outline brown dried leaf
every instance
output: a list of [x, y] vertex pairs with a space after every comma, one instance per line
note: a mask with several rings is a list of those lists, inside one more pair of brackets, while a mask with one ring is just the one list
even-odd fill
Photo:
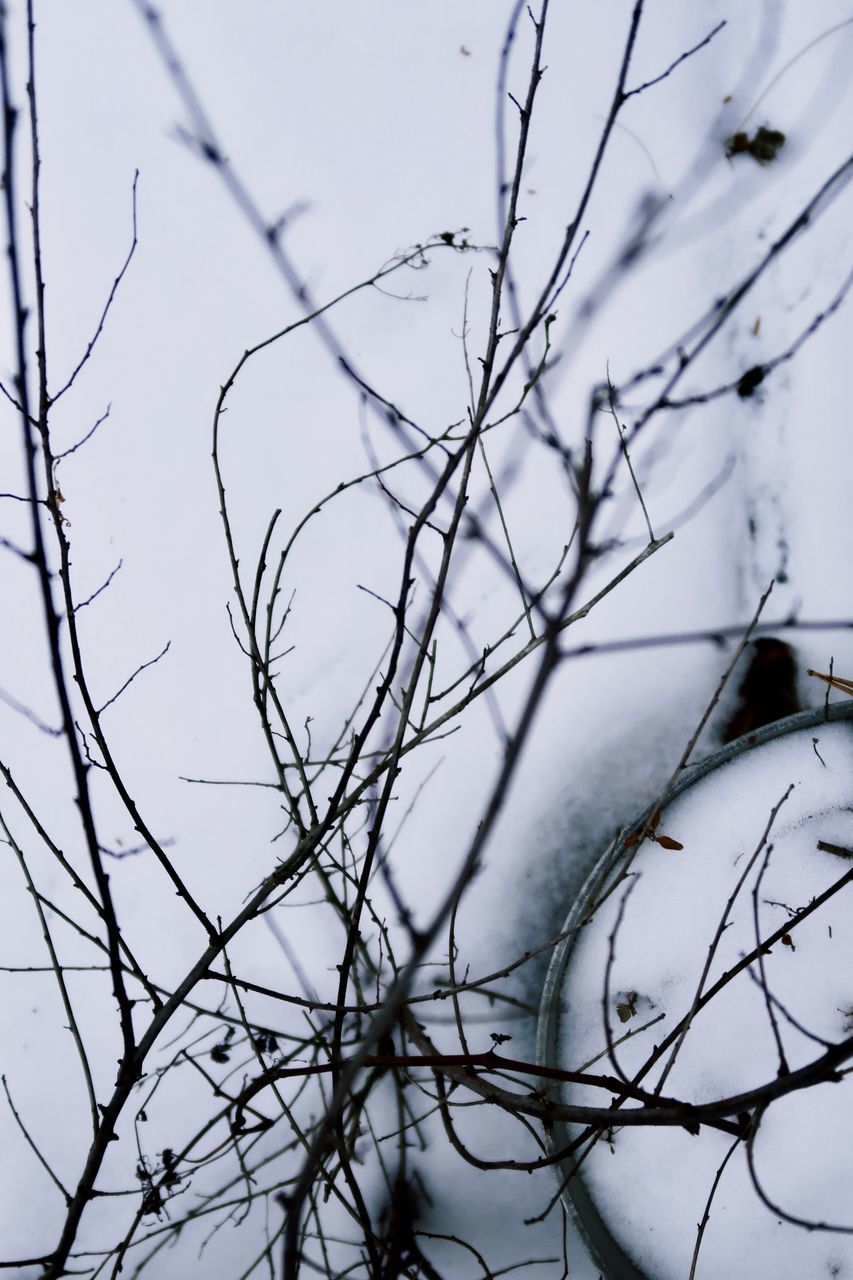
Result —
[[616, 1009], [620, 1022], [624, 1023], [637, 1014], [636, 1003], [638, 992], [628, 992], [624, 1001], [617, 1001]]
[[657, 836], [657, 843], [662, 847], [669, 850], [683, 850], [684, 847], [682, 843], [672, 838], [665, 835]]

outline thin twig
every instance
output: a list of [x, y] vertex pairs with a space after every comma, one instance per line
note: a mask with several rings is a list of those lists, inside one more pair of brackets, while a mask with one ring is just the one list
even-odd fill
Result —
[[697, 1236], [692, 1256], [688, 1280], [695, 1280], [698, 1258], [703, 1238], [710, 1216], [711, 1207], [723, 1174], [728, 1163], [737, 1148], [743, 1140], [738, 1136], [727, 1151], [716, 1172], [697, 1231]]
[[71, 1196], [57, 1176], [39, 1149], [23, 1122], [13, 1102], [5, 1075], [1, 1075], [0, 1079], [12, 1114], [22, 1134], [38, 1160], [62, 1195], [67, 1206], [71, 1201]]

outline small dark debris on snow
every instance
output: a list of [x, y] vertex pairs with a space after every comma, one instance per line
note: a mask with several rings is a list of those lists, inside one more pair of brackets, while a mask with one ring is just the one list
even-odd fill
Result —
[[763, 382], [765, 375], [765, 370], [763, 366], [758, 365], [746, 370], [739, 380], [737, 386], [737, 393], [740, 398], [748, 398], [752, 396], [759, 385]]
[[760, 126], [751, 139], [746, 132], [736, 132], [726, 140], [725, 153], [728, 158], [741, 154], [748, 154], [760, 164], [764, 165], [775, 160], [781, 147], [785, 144], [786, 136], [780, 131]]

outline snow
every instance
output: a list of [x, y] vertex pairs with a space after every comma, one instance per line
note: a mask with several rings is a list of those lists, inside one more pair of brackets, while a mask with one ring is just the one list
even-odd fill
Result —
[[[212, 173], [175, 139], [182, 111], [130, 4], [37, 3], [51, 377], [74, 367], [129, 243], [131, 176], [138, 165], [140, 247], [94, 358], [54, 417], [58, 447], [73, 445], [110, 402], [112, 415], [88, 445], [60, 464], [78, 599], [91, 594], [122, 559], [121, 573], [79, 621], [97, 699], [106, 699], [170, 638], [171, 651], [107, 712], [116, 755], [146, 818], [211, 916], [229, 917], [285, 850], [280, 806], [252, 704], [250, 676], [224, 614], [232, 590], [209, 459], [211, 413], [218, 389], [244, 350], [302, 314]], [[162, 7], [168, 27], [238, 169], [270, 218], [304, 200], [286, 241], [315, 296], [324, 300], [368, 275], [398, 249], [462, 225], [482, 244], [494, 241], [494, 84], [509, 2], [291, 5], [190, 0]], [[749, 122], [781, 126], [789, 140], [773, 165], [724, 159], [725, 139], [799, 49], [849, 15], [846, 0], [767, 0], [760, 6], [656, 0], [644, 15], [632, 84], [657, 74], [725, 16], [728, 28], [658, 87], [628, 103], [586, 218], [590, 235], [560, 306], [547, 392], [566, 441], [580, 441], [590, 389], [608, 367], [623, 380], [679, 336], [754, 263], [846, 153], [851, 26], [824, 40], [775, 83]], [[853, 539], [848, 503], [853, 439], [846, 426], [850, 314], [843, 309], [748, 401], [733, 396], [665, 417], [639, 443], [632, 459], [656, 530], [677, 536], [565, 635], [567, 647], [743, 625], [775, 574], [766, 619], [845, 620]], [[592, 862], [667, 780], [731, 653], [706, 641], [569, 657], [558, 667], [457, 926], [458, 970], [484, 974], [553, 939]], [[240, 563], [249, 575], [273, 509], [287, 531], [339, 481], [369, 469], [357, 399], [308, 330], [259, 357], [234, 389], [221, 447]], [[362, 484], [309, 523], [290, 562], [286, 590], [295, 592], [282, 689], [294, 722], [326, 746], [354, 705], [388, 639], [388, 611], [360, 587], [387, 596], [398, 582], [400, 539], [380, 493]], [[552, 3], [541, 104], [527, 169], [515, 272], [526, 303], [547, 271], [596, 149], [633, 3], [589, 0], [582, 6]], [[780, 755], [759, 803], [708, 805], [682, 853], [649, 848], [619, 946], [613, 996], [637, 990], [638, 1017], [689, 1000], [706, 938], [735, 869], [719, 858], [751, 850], [790, 772]], [[334, 317], [342, 338], [382, 391], [431, 430], [465, 418], [467, 383], [459, 338], [470, 260], [449, 253], [399, 286], [413, 301], [361, 293]], [[454, 736], [427, 747], [401, 774], [393, 824], [415, 803], [393, 851], [398, 882], [420, 921], [428, 919], [465, 852], [502, 759], [503, 744], [482, 698]], [[51, 974], [0, 973], [0, 1065], [29, 1131], [67, 1186], [76, 1185], [88, 1139], [86, 1094]], [[429, 1145], [412, 1156], [431, 1199], [423, 1225], [477, 1242], [494, 1269], [532, 1257], [561, 1258], [560, 1211], [530, 1226], [554, 1193], [550, 1172], [481, 1174], [459, 1160], [434, 1115], [421, 1129]], [[756, 289], [747, 308], [691, 374], [687, 391], [703, 391], [780, 352], [836, 293], [850, 255], [849, 201], [838, 200]], [[575, 521], [571, 489], [550, 453], [513, 428], [486, 441], [495, 475], [509, 475], [503, 501], [521, 570], [537, 584], [551, 573]], [[650, 1161], [671, 1185], [644, 1218], [684, 1262], [723, 1139], [622, 1131], [599, 1164], [641, 1191]], [[203, 938], [147, 853], [108, 864], [124, 936], [169, 989], [197, 958]], [[0, 1130], [0, 1260], [53, 1248], [64, 1205], [3, 1104]], [[87, 865], [62, 748], [2, 702], [0, 756], [76, 867]], [[4, 549], [0, 687], [52, 721], [51, 685], [31, 568]], [[836, 1037], [852, 995], [839, 964], [817, 1009], [808, 1002], [817, 965], [846, 947], [839, 900], [769, 959], [773, 984], [810, 1027]], [[787, 1186], [764, 1148], [804, 1100], [795, 1097], [770, 1110], [755, 1148], [770, 1191], [830, 1210], [847, 1171], [829, 1088], [808, 1094], [813, 1137], [827, 1164], [810, 1189]], [[344, 934], [312, 884], [275, 910], [312, 986], [333, 1000]], [[203, 1255], [190, 1229], [145, 1272], [163, 1280], [237, 1277], [266, 1237], [260, 1210], [243, 1230], [221, 1229]], [[516, 590], [486, 558], [467, 549], [447, 596], [480, 647], [517, 616]], [[112, 1248], [138, 1207], [136, 1131], [128, 1119], [98, 1187], [124, 1191], [88, 1206], [80, 1248]], [[92, 1058], [99, 1101], [110, 1094], [117, 1051], [113, 1004], [103, 974], [68, 972], [69, 987]], [[209, 1115], [212, 1100], [188, 1068], [171, 1074], [139, 1140], [147, 1154], [178, 1147]], [[530, 1058], [547, 949], [516, 973], [511, 991], [527, 1011], [472, 1003], [471, 1045], [488, 1049], [490, 1032], [512, 1034], [515, 1055]], [[11, 967], [46, 964], [40, 932], [10, 850], [0, 866], [0, 960]], [[738, 1009], [720, 1000], [697, 1021], [667, 1087], [701, 1091], [722, 1087], [732, 1066], [707, 1027], [731, 1028]], [[755, 1227], [739, 1154], [726, 1169], [698, 1272], [729, 1246], [736, 1277]], [[590, 568], [580, 605], [645, 545], [644, 520], [623, 467], [600, 533], [619, 542]], [[533, 1137], [493, 1109], [459, 1109], [459, 1128], [475, 1152], [529, 1160], [540, 1153]], [[248, 980], [298, 992], [291, 968], [262, 921], [228, 950], [234, 969]], [[673, 195], [660, 238], [635, 270], [600, 289], [647, 195]], [[2, 812], [25, 847], [39, 890], [98, 930], [9, 796]], [[818, 733], [828, 776], [807, 749], [795, 768], [839, 783], [821, 832], [845, 842], [843, 735], [833, 726]], [[787, 631], [801, 664], [853, 674], [849, 630]], [[779, 815], [766, 882], [786, 902], [785, 868], [809, 816], [795, 789]], [[742, 1067], [753, 1084], [775, 1070], [762, 1001], [744, 978], [751, 1000], [742, 1035], [761, 1042]], [[96, 775], [96, 815], [107, 842], [138, 843], [125, 812]], [[470, 287], [471, 351], [480, 355], [490, 262], [476, 257]], [[688, 869], [702, 919], [659, 907], [653, 868], [667, 889]], [[18, 427], [10, 409], [0, 445], [3, 491], [22, 488]], [[530, 688], [525, 663], [494, 692], [510, 726]], [[452, 623], [441, 633], [443, 678], [453, 680], [469, 661]], [[591, 956], [586, 1035], [600, 1049], [601, 970]], [[447, 1001], [423, 1013], [441, 1048], [460, 1051]], [[475, 1263], [450, 1242], [431, 1244], [444, 1275], [468, 1277]], [[70, 927], [54, 922], [63, 962], [89, 964], [92, 950]], [[0, 506], [3, 538], [26, 543], [25, 513], [11, 500]], [[11, 6], [18, 103], [24, 105], [22, 6]], [[807, 1237], [826, 1263], [851, 1268], [843, 1238]], [[570, 1280], [599, 1276], [573, 1231], [568, 1244]], [[279, 1004], [246, 998], [249, 1014], [293, 1031]], [[8, 307], [0, 315], [4, 386], [13, 360]], [[482, 473], [476, 497], [489, 531], [500, 533]], [[514, 1271], [525, 1280], [562, 1275], [559, 1261]], [[808, 850], [815, 882], [842, 864]], [[525, 46], [519, 39], [509, 85], [523, 91]], [[146, 1220], [136, 1265], [167, 1221]], [[384, 1182], [364, 1172], [371, 1209], [382, 1203]], [[387, 459], [395, 443], [373, 425], [372, 447]], [[664, 829], [683, 836], [677, 801], [666, 810]], [[238, 780], [240, 787], [191, 786], [184, 777]], [[448, 966], [444, 936], [423, 979]], [[792, 1062], [810, 1050], [784, 1028]], [[800, 680], [803, 703], [820, 705], [824, 694]], [[211, 1008], [223, 993], [212, 982], [196, 993]], [[417, 497], [423, 480], [400, 477], [400, 493]], [[610, 422], [601, 433], [603, 459], [617, 442]], [[227, 1072], [256, 1069], [237, 1054]], [[762, 907], [766, 928], [785, 912]], [[690, 797], [714, 796], [710, 778]], [[698, 750], [715, 746], [715, 722]]]
[[[645, 842], [633, 860], [624, 917], [616, 935], [607, 1015], [613, 1038], [663, 1013], [663, 1021], [614, 1049], [620, 1069], [633, 1079], [652, 1048], [691, 1010], [710, 946], [737, 882], [755, 850], [762, 848], [731, 910], [703, 989], [707, 989], [756, 946], [753, 899], [756, 886], [762, 940], [833, 885], [849, 868], [843, 856], [817, 848], [818, 840], [853, 850], [853, 815], [849, 787], [853, 758], [853, 718], [824, 724], [818, 711], [817, 722], [739, 753], [691, 785], [662, 810], [658, 830], [685, 845], [680, 851]], [[600, 1142], [584, 1166], [584, 1180], [613, 1233], [649, 1276], [667, 1280], [688, 1275], [696, 1232], [717, 1168], [731, 1141], [724, 1133], [617, 1129], [611, 1148]], [[853, 1175], [849, 1083], [844, 1082], [794, 1094], [769, 1108], [754, 1145], [757, 1175], [770, 1198], [791, 1215], [851, 1226], [848, 1190]], [[853, 934], [849, 928], [849, 885], [794, 929], [788, 946], [778, 941], [765, 958], [767, 986], [773, 997], [787, 1065], [793, 1072], [821, 1055], [824, 1047], [803, 1032], [835, 1043], [851, 1030]], [[664, 1095], [699, 1102], [735, 1095], [775, 1079], [780, 1063], [754, 963], [698, 1012], [663, 1087]], [[782, 1280], [833, 1274], [831, 1266], [853, 1267], [853, 1237], [806, 1230], [778, 1219], [757, 1199], [741, 1148], [724, 1171], [701, 1248], [697, 1274], [710, 1280], [741, 1274], [744, 1240], [761, 1260], [762, 1272]], [[611, 1072], [604, 1026], [604, 980], [613, 932], [625, 893], [624, 885], [606, 901], [580, 935], [561, 986], [559, 1064], [572, 1069], [598, 1057], [597, 1070]], [[603, 1105], [593, 1089], [567, 1088], [566, 1100]], [[621, 1024], [615, 1006], [631, 993], [635, 1011]], [[652, 1090], [669, 1053], [642, 1080]], [[765, 843], [763, 836], [773, 809], [783, 801]]]

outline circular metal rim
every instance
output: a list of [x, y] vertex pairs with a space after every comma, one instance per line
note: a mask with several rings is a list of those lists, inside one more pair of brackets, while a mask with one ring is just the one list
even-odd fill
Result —
[[[560, 1023], [559, 1000], [564, 978], [582, 920], [595, 896], [626, 854], [625, 837], [621, 837], [597, 861], [579, 891], [569, 911], [548, 968], [539, 1009], [536, 1042], [536, 1060], [539, 1065], [555, 1066]], [[553, 1167], [561, 1192], [562, 1201], [589, 1254], [608, 1280], [654, 1280], [635, 1263], [614, 1238], [579, 1173], [566, 1182], [569, 1162], [559, 1160]], [[797, 713], [741, 737], [684, 771], [667, 798], [667, 804], [709, 773], [754, 748], [797, 731], [835, 722], [853, 720], [852, 700]], [[548, 1150], [551, 1155], [569, 1143], [568, 1126], [557, 1120], [546, 1137]], [[650, 805], [624, 829], [629, 834], [650, 819], [656, 806]]]

